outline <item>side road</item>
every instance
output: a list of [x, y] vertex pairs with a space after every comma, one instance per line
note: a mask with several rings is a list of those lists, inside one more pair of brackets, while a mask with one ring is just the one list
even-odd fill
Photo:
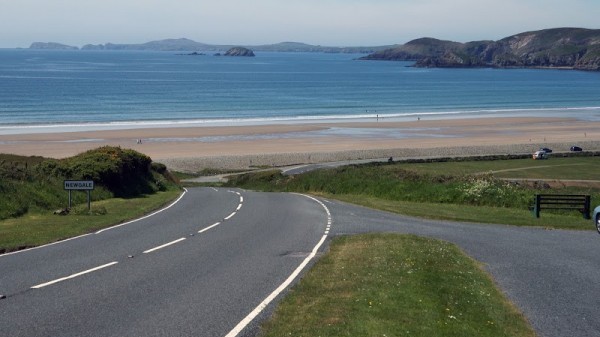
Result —
[[483, 268], [490, 273], [499, 286], [525, 315], [539, 335], [545, 337], [560, 337], [564, 336], [583, 337], [600, 336], [600, 321], [597, 317], [600, 306], [600, 263], [600, 238], [596, 232], [582, 231], [550, 230], [499, 225], [480, 225], [418, 219], [356, 206], [336, 201], [328, 201], [324, 203], [330, 208], [334, 220], [332, 235], [346, 235], [371, 232], [391, 232], [408, 233], [440, 239], [455, 243], [471, 256], [483, 264]]

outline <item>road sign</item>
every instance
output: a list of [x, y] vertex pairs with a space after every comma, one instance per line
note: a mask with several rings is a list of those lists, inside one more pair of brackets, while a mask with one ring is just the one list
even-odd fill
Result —
[[64, 183], [64, 189], [67, 190], [93, 190], [94, 188], [94, 182], [90, 180], [65, 180]]
[[69, 195], [68, 208], [70, 209], [72, 205], [71, 190], [83, 190], [87, 191], [87, 198], [88, 210], [92, 209], [91, 208], [91, 202], [90, 191], [94, 189], [94, 182], [91, 180], [64, 180], [64, 189], [69, 191]]

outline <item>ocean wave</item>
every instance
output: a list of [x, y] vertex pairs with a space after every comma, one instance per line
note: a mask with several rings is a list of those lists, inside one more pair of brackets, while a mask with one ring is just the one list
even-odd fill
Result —
[[[182, 119], [148, 120], [115, 121], [99, 122], [53, 123], [33, 124], [10, 124], [0, 125], [0, 134], [39, 133], [70, 132], [148, 128], [171, 127], [234, 126], [296, 123], [300, 124], [315, 123], [332, 123], [344, 121], [372, 121], [376, 120], [397, 121], [408, 121], [416, 119], [445, 119], [468, 118], [503, 117], [523, 117], [527, 116], [540, 117], [567, 117], [585, 120], [600, 120], [600, 107], [588, 107], [537, 108], [515, 109], [476, 109], [470, 110], [401, 112], [395, 113], [379, 113], [375, 110], [359, 114], [336, 115], [332, 114], [326, 115], [286, 116], [230, 118]], [[589, 112], [596, 112], [597, 114], [589, 114]], [[585, 111], [587, 114], [580, 114]]]

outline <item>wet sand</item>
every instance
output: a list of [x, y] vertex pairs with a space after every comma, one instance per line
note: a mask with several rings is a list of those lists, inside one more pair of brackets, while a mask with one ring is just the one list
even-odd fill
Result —
[[565, 118], [507, 117], [434, 120], [417, 120], [409, 122], [390, 121], [382, 119], [351, 122], [224, 126], [164, 127], [76, 132], [30, 133], [8, 135], [0, 135], [0, 152], [24, 155], [37, 155], [56, 158], [68, 157], [96, 147], [108, 145], [134, 149], [150, 156], [153, 160], [167, 164], [172, 169], [187, 171], [197, 171], [206, 168], [244, 169], [253, 166], [276, 166], [344, 160], [393, 157], [397, 159], [419, 157], [519, 153], [530, 153], [541, 147], [549, 147], [556, 151], [568, 151], [571, 145], [578, 145], [587, 150], [600, 150], [600, 122], [591, 122]]

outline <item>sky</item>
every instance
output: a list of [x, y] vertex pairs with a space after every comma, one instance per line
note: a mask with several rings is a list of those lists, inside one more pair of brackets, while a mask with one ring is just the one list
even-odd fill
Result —
[[478, 40], [497, 40], [517, 33], [548, 28], [565, 27], [600, 28], [600, 0], [346, 0], [215, 0], [211, 1], [199, 0], [0, 0], [0, 48], [28, 47], [32, 42], [57, 42], [80, 47], [85, 44], [114, 43], [140, 43], [169, 38], [188, 38], [202, 43], [254, 45], [292, 41], [327, 46], [371, 46], [401, 44], [420, 37], [431, 37], [462, 42]]

